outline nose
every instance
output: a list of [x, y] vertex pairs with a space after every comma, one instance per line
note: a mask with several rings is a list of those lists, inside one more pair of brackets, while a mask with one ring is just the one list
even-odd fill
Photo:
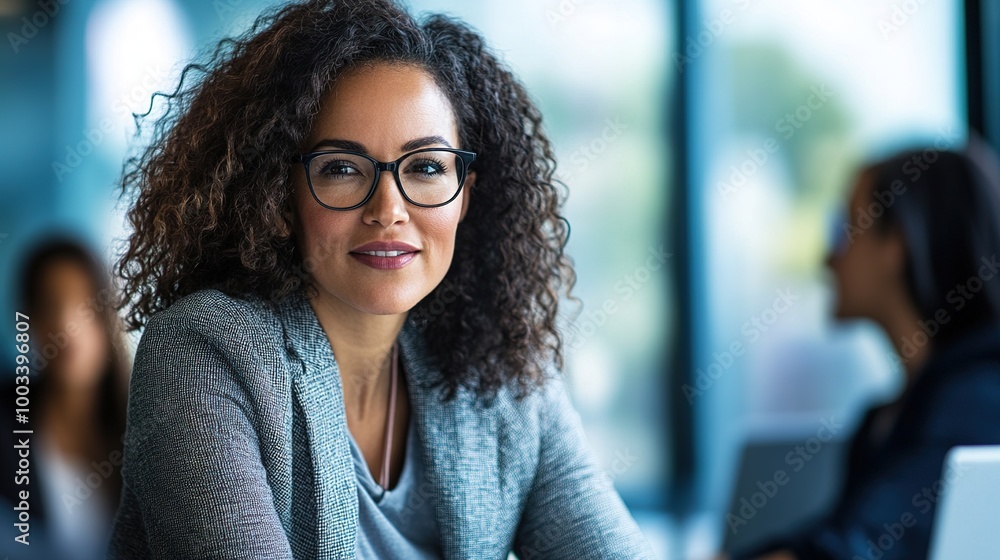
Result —
[[379, 224], [383, 227], [388, 227], [394, 224], [408, 222], [407, 203], [397, 185], [393, 173], [385, 170], [380, 175], [379, 181], [372, 196], [363, 208], [363, 219], [366, 224], [371, 225]]
[[826, 254], [824, 260], [824, 264], [828, 269], [833, 270], [849, 248], [852, 239], [850, 236], [849, 229], [850, 224], [844, 212], [839, 212], [831, 218], [826, 241]]

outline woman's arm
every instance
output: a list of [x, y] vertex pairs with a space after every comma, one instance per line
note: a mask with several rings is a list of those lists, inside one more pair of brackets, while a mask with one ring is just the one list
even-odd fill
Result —
[[130, 391], [124, 470], [125, 485], [138, 504], [149, 549], [155, 558], [291, 559], [293, 555], [276, 510], [260, 454], [257, 434], [248, 415], [255, 412], [238, 380], [232, 356], [220, 350], [218, 341], [247, 329], [220, 309], [216, 318], [197, 321], [169, 311], [151, 319], [137, 351]]
[[610, 479], [597, 463], [587, 441], [579, 415], [573, 407], [560, 376], [556, 375], [549, 379], [544, 390], [540, 458], [535, 478], [516, 537], [514, 551], [521, 560], [538, 559], [650, 559], [655, 558], [646, 540], [615, 490]]

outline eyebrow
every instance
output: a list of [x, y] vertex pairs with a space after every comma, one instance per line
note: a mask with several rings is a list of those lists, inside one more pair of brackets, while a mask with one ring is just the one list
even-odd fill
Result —
[[[316, 151], [320, 148], [330, 148], [353, 151], [364, 153], [369, 153], [363, 144], [349, 140], [337, 139], [323, 139], [314, 146], [311, 151]], [[403, 144], [400, 149], [404, 152], [407, 152], [438, 144], [451, 148], [451, 144], [442, 136], [435, 135], [423, 137], [411, 140]]]
[[321, 148], [330, 148], [367, 153], [365, 147], [359, 143], [351, 141], [338, 139], [323, 139], [314, 146], [311, 151], [316, 151]]
[[437, 144], [442, 144], [450, 149], [451, 145], [444, 137], [435, 135], [436, 136], [428, 136], [412, 140], [404, 144], [401, 148], [404, 152], [418, 149]]

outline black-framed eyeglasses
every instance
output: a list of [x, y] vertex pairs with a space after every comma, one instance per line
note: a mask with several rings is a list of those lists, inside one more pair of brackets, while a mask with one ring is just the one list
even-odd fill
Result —
[[345, 150], [319, 151], [296, 156], [295, 160], [304, 164], [309, 186], [313, 196], [320, 205], [333, 210], [352, 210], [365, 205], [375, 192], [382, 171], [391, 171], [405, 200], [414, 205], [429, 208], [443, 206], [453, 201], [459, 194], [467, 176], [469, 168], [478, 155], [474, 152], [445, 148], [425, 148], [405, 154], [393, 162], [382, 162], [362, 153]]

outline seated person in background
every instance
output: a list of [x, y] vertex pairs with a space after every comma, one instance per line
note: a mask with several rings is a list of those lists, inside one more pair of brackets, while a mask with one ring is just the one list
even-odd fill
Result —
[[868, 411], [852, 441], [842, 495], [832, 513], [815, 525], [752, 556], [769, 560], [866, 559], [926, 559], [937, 500], [952, 474], [942, 472], [946, 451], [957, 445], [1000, 445], [1000, 214], [1000, 173], [993, 155], [983, 146], [975, 145], [961, 153], [931, 150], [909, 151], [861, 170], [854, 185], [842, 239], [827, 261], [836, 279], [836, 314], [839, 319], [866, 318], [878, 324], [889, 337], [905, 372], [905, 387], [897, 400]]
[[[128, 377], [130, 361], [116, 309], [116, 302], [106, 266], [87, 249], [70, 239], [51, 239], [38, 244], [28, 254], [20, 273], [20, 296], [17, 310], [29, 317], [30, 372], [28, 376], [28, 424], [16, 423], [13, 407], [15, 377], [11, 375], [4, 386], [2, 396], [10, 401], [0, 453], [6, 474], [0, 487], [7, 513], [20, 501], [20, 491], [28, 490], [30, 532], [27, 546], [12, 541], [20, 532], [10, 524], [0, 553], [16, 558], [83, 560], [105, 558], [108, 533], [121, 495], [121, 471]], [[27, 484], [16, 484], [14, 473], [18, 468], [17, 438], [30, 437], [30, 465]], [[26, 429], [35, 430], [29, 437], [12, 431]]]

